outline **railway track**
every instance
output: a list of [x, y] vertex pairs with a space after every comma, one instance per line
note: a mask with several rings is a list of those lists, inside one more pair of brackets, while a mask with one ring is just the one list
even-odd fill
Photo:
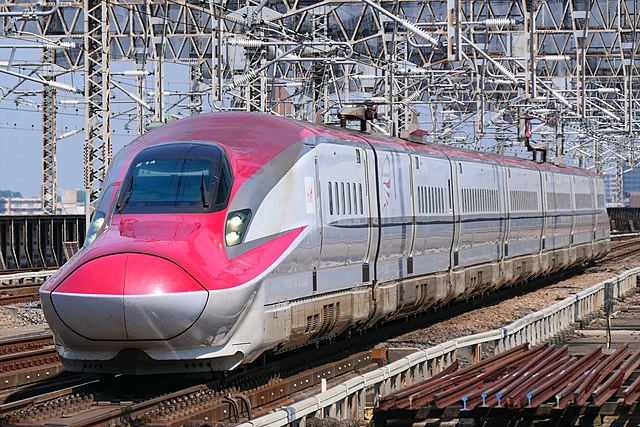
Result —
[[5, 270], [0, 272], [0, 286], [3, 286], [15, 284], [38, 283], [42, 283], [49, 277], [57, 271], [57, 268], [50, 268], [46, 269], [38, 268], [36, 269], [25, 269], [10, 271]]
[[57, 269], [34, 269], [29, 271], [21, 270], [16, 272], [0, 274], [0, 306], [15, 304], [35, 302], [40, 300], [38, 291], [43, 282], [54, 273]]
[[615, 262], [620, 261], [638, 254], [640, 254], [640, 236], [636, 235], [625, 235], [612, 238], [611, 243], [611, 251], [603, 258], [602, 262], [606, 263], [609, 262]]

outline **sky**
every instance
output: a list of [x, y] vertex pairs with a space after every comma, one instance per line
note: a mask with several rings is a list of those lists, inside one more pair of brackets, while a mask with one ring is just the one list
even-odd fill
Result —
[[[26, 82], [4, 100], [0, 101], [0, 190], [20, 191], [23, 197], [40, 197], [42, 178], [42, 114], [38, 109], [42, 101], [41, 94], [42, 84], [33, 82]], [[84, 189], [84, 148], [85, 132], [83, 130], [77, 134], [57, 141], [57, 171], [58, 189]], [[60, 82], [73, 85], [81, 91], [77, 96], [57, 90], [58, 106], [56, 135], [61, 135], [73, 130], [84, 128], [84, 105], [62, 105], [60, 101], [83, 100], [84, 80], [81, 71], [57, 78]], [[112, 118], [112, 150], [114, 155], [126, 144], [132, 141], [136, 136], [136, 123], [128, 123], [127, 117]], [[40, 63], [40, 49], [17, 49], [15, 54], [16, 66], [11, 68], [12, 71], [27, 74], [24, 68], [18, 67], [23, 62]], [[134, 108], [135, 104], [121, 93], [117, 92], [118, 101], [112, 100], [112, 110], [114, 114]], [[0, 72], [0, 100], [4, 95], [6, 90], [13, 87], [21, 81], [16, 77]], [[10, 57], [11, 49], [1, 47], [9, 42], [0, 40], [0, 61], [7, 61]], [[135, 82], [132, 77], [120, 78], [119, 84], [135, 92]], [[111, 69], [115, 71], [132, 69], [132, 64], [127, 62], [113, 62]], [[167, 83], [166, 90], [175, 89]], [[20, 101], [18, 105], [15, 101], [16, 94]], [[126, 98], [126, 103], [117, 103]], [[185, 81], [181, 75], [180, 80]]]
[[[23, 197], [40, 197], [42, 177], [42, 119], [41, 112], [28, 110], [23, 107], [19, 110], [13, 109], [7, 101], [0, 103], [0, 190], [20, 191]], [[57, 141], [57, 170], [58, 190], [67, 189], [84, 189], [84, 131], [73, 136]], [[71, 130], [84, 127], [84, 110], [80, 109], [77, 116], [58, 117], [57, 136]], [[112, 141], [114, 154], [136, 136], [116, 131]], [[34, 97], [35, 102], [39, 97]]]

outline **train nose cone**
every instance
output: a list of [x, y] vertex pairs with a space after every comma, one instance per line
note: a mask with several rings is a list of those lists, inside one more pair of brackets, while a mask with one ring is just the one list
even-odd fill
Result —
[[93, 340], [165, 340], [176, 336], [188, 329], [200, 316], [207, 302], [208, 293], [194, 278], [173, 262], [155, 256], [131, 253], [111, 255], [89, 261], [71, 274], [51, 294], [52, 304], [60, 319], [72, 330], [85, 338]]

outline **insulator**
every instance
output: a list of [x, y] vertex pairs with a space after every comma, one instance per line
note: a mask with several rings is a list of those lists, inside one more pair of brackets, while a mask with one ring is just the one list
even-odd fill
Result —
[[243, 86], [252, 81], [258, 75], [257, 71], [252, 70], [247, 73], [233, 78], [233, 82], [228, 86], [228, 90], [233, 90], [238, 87]]
[[500, 121], [501, 118], [503, 117], [505, 110], [500, 110], [493, 116], [492, 116], [487, 125], [493, 125]]
[[506, 27], [515, 26], [515, 19], [509, 18], [491, 18], [485, 20], [484, 23], [487, 27]]
[[494, 63], [495, 68], [496, 68], [501, 71], [501, 73], [514, 82], [516, 82], [516, 78], [514, 74], [501, 64], [496, 62], [497, 63]]
[[259, 48], [263, 46], [264, 46], [264, 42], [259, 40], [245, 39], [229, 39], [227, 44], [234, 46], [239, 46], [249, 48]]
[[51, 80], [50, 80], [43, 82], [56, 89], [72, 93], [78, 93], [79, 91], [77, 88], [71, 85]]
[[44, 43], [44, 47], [48, 49], [54, 50], [59, 49], [65, 49], [69, 48], [72, 49], [77, 47], [76, 43], [74, 42], [70, 42], [60, 41], [62, 42], [54, 43]]
[[421, 29], [417, 27], [412, 23], [406, 20], [401, 20], [401, 25], [407, 29], [413, 32], [420, 37], [426, 40], [431, 44], [435, 46], [439, 44], [438, 40], [436, 39], [428, 33]]
[[58, 140], [59, 140], [73, 136], [81, 132], [84, 129], [75, 129], [59, 135], [58, 136]]

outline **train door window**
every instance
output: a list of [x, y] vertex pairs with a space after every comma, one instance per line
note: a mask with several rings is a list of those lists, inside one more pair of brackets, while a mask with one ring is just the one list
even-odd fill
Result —
[[329, 214], [332, 215], [333, 215], [333, 203], [332, 190], [332, 186], [331, 182], [328, 182], [328, 190], [329, 208]]
[[360, 183], [358, 184], [359, 188], [359, 205], [361, 213], [363, 213], [363, 199], [362, 188], [362, 184]]
[[350, 183], [347, 183], [346, 186], [347, 193], [348, 207], [348, 214], [351, 215], [352, 213], [352, 206], [351, 191], [351, 187]]
[[355, 149], [356, 157], [356, 162], [357, 164], [361, 164], [361, 154], [359, 149]]
[[340, 189], [340, 194], [342, 209], [341, 213], [345, 216], [346, 212], [345, 193], [344, 182], [341, 182]]
[[334, 182], [334, 194], [335, 198], [336, 210], [335, 208], [336, 215], [340, 215], [340, 203], [338, 187], [338, 183], [336, 182]]

